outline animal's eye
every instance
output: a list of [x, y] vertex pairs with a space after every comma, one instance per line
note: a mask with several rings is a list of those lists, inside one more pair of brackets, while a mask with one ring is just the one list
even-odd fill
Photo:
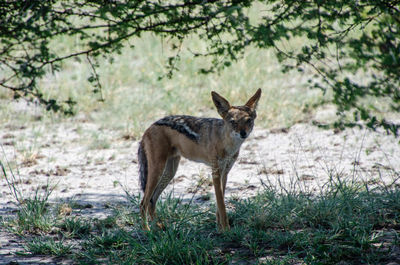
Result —
[[252, 122], [251, 118], [250, 120], [249, 118], [246, 122], [247, 124], [251, 124]]

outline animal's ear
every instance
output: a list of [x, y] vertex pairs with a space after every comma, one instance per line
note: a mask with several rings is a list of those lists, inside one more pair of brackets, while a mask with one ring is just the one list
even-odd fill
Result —
[[213, 102], [216, 107], [218, 112], [221, 116], [223, 118], [224, 118], [231, 107], [229, 102], [224, 98], [217, 93], [213, 91], [212, 90], [211, 94]]
[[253, 110], [257, 109], [256, 108], [261, 95], [261, 88], [259, 88], [253, 96], [249, 99], [245, 105], [246, 106]]

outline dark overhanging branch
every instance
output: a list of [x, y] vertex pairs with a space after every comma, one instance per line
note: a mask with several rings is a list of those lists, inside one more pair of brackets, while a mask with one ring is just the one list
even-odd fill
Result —
[[100, 80], [100, 78], [92, 61], [89, 54], [87, 54], [86, 57], [92, 70], [96, 84], [96, 90], [97, 92], [97, 88], [100, 95], [100, 101], [103, 102], [104, 102], [103, 92], [102, 90], [102, 86]]

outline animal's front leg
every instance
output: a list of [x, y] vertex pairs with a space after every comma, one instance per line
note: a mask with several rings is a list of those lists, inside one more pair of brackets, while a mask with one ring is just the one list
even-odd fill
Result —
[[217, 168], [213, 168], [213, 184], [214, 186], [217, 205], [217, 215], [216, 213], [217, 222], [223, 231], [229, 230], [229, 222], [227, 217], [225, 204], [224, 199], [224, 192], [223, 181], [221, 177], [221, 173], [219, 169]]
[[224, 165], [223, 170], [221, 175], [222, 175], [223, 193], [225, 195], [226, 186], [227, 182], [228, 174], [233, 166], [239, 154], [239, 152], [237, 152], [232, 158], [225, 162], [228, 162]]

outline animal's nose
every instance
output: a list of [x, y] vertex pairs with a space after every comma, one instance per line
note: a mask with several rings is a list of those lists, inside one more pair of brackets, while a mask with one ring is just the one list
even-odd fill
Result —
[[247, 135], [246, 131], [242, 130], [241, 129], [240, 134], [241, 138], [246, 138], [247, 136]]

